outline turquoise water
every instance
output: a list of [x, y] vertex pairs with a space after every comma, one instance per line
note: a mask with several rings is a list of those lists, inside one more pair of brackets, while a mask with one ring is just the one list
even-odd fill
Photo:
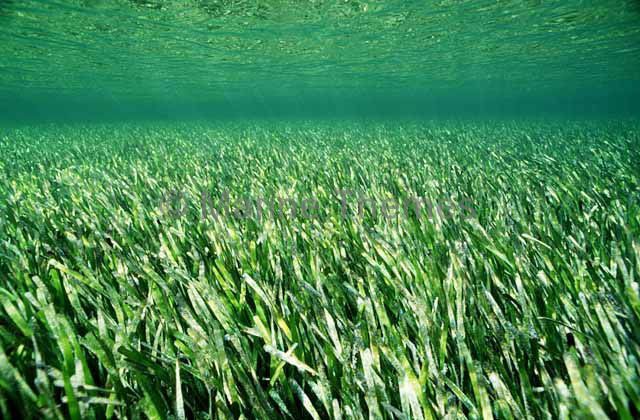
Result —
[[639, 419], [640, 407], [640, 5], [638, 0], [487, 1], [339, 0], [0, 0], [0, 419], [426, 419]]
[[116, 0], [20, 1], [0, 0], [0, 94], [4, 105], [2, 120], [43, 119], [231, 118], [260, 117], [421, 117], [565, 115], [637, 115], [640, 94], [640, 6], [637, 1], [443, 1], [277, 0], [272, 1], [212, 0], [170, 1]]

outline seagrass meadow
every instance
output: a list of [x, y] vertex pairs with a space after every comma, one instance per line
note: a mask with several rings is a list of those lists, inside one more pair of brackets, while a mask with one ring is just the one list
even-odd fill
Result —
[[245, 420], [640, 419], [640, 4], [639, 0], [0, 0], [0, 419], [140, 420], [233, 419]]
[[[3, 418], [313, 418], [372, 418], [425, 419], [448, 418], [637, 418], [640, 405], [640, 300], [638, 282], [640, 275], [640, 133], [637, 121], [520, 122], [289, 123], [196, 123], [32, 125], [3, 130], [0, 142], [0, 410]], [[210, 206], [220, 205], [223, 190], [232, 204], [246, 197], [313, 198], [317, 204], [314, 216], [281, 212], [258, 218], [231, 212], [203, 218], [203, 191]], [[430, 211], [382, 212], [375, 204], [414, 196], [445, 205]], [[361, 191], [369, 198], [363, 207], [354, 197], [340, 198], [339, 190]], [[179, 213], [167, 196], [179, 191]]]

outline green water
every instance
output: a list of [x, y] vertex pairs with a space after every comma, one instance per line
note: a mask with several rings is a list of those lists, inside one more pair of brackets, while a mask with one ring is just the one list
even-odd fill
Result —
[[640, 411], [640, 3], [636, 0], [491, 1], [239, 0], [0, 0], [0, 419], [354, 419], [634, 419]]
[[558, 115], [637, 115], [640, 90], [640, 5], [636, 0], [566, 1], [374, 1], [350, 0], [284, 1], [201, 0], [175, 1], [114, 0], [22, 1], [0, 0], [0, 99], [5, 106], [0, 118], [7, 120], [182, 118], [217, 119], [259, 117], [287, 118], [362, 117], [452, 117]]

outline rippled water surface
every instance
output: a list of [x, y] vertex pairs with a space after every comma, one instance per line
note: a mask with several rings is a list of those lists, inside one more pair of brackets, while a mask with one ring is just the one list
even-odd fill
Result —
[[266, 92], [329, 89], [340, 91], [416, 91], [446, 92], [456, 89], [550, 93], [596, 91], [626, 92], [640, 80], [640, 4], [636, 0], [596, 1], [451, 1], [274, 0], [270, 1], [211, 0], [168, 1], [150, 0], [89, 0], [23, 1], [0, 0], [0, 87], [6, 92], [54, 92], [58, 95], [100, 94], [116, 98], [175, 97], [204, 100], [238, 94], [259, 98]]

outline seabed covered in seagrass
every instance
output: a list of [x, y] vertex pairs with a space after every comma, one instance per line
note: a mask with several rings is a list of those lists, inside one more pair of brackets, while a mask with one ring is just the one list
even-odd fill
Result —
[[[637, 414], [640, 299], [637, 280], [640, 273], [638, 170], [640, 147], [637, 123], [453, 123], [355, 124], [102, 124], [34, 126], [5, 131], [0, 146], [0, 202], [4, 210], [0, 226], [0, 319], [0, 408], [6, 415], [89, 418], [150, 416], [290, 418], [434, 418], [463, 416], [504, 418], [620, 415], [629, 418]], [[202, 218], [203, 191], [212, 210], [226, 193], [227, 207], [248, 197], [313, 198], [314, 214], [294, 213], [282, 205], [262, 217], [233, 211]], [[408, 197], [420, 197], [432, 203], [449, 203], [433, 211], [383, 212], [383, 205]], [[359, 207], [358, 194], [340, 196], [339, 191], [367, 191], [367, 201]], [[179, 206], [166, 195], [180, 191]]]

